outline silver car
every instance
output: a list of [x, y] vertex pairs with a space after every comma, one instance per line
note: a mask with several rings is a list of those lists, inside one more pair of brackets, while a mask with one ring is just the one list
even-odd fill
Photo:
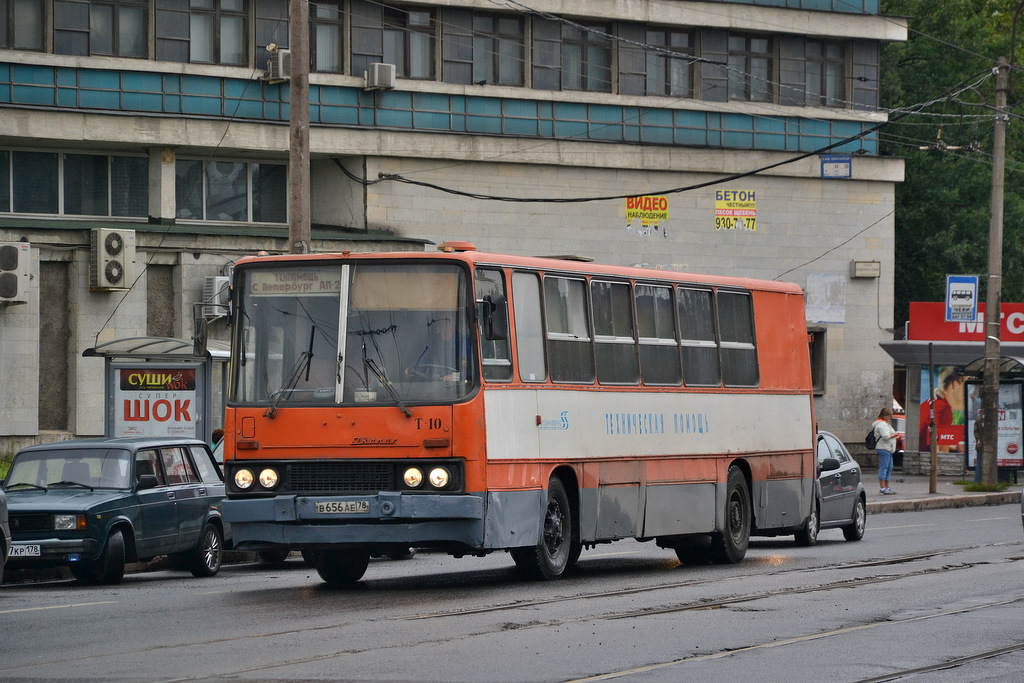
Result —
[[863, 485], [860, 466], [851, 456], [841, 441], [830, 432], [819, 431], [816, 440], [816, 450], [818, 469], [817, 505], [812, 517], [796, 535], [797, 542], [802, 545], [812, 545], [816, 542], [818, 530], [828, 528], [841, 528], [847, 541], [859, 541], [864, 535], [866, 524], [866, 493]]

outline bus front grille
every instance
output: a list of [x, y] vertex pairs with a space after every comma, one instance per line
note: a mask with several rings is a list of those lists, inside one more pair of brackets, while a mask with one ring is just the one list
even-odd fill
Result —
[[393, 464], [382, 462], [343, 462], [313, 461], [311, 462], [298, 462], [289, 464], [287, 477], [288, 487], [293, 493], [326, 493], [349, 494], [376, 493], [380, 491], [393, 489], [395, 485]]

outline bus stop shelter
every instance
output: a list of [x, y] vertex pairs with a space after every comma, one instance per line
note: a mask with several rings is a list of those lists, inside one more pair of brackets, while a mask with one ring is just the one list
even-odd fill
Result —
[[104, 359], [105, 436], [109, 438], [131, 436], [173, 436], [192, 437], [210, 441], [213, 429], [222, 426], [223, 421], [227, 363], [230, 349], [226, 342], [209, 341], [198, 355], [194, 341], [161, 337], [135, 337], [109, 341], [83, 351], [83, 357], [100, 357]]

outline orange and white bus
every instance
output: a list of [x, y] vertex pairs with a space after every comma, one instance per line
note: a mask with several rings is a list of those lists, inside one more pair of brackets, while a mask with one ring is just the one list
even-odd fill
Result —
[[816, 532], [814, 428], [810, 366], [802, 290], [789, 283], [598, 265], [575, 258], [534, 258], [478, 252], [470, 242], [442, 243], [438, 253], [350, 253], [249, 257], [237, 262], [233, 277], [233, 338], [224, 455], [227, 496], [224, 507], [236, 547], [267, 550], [304, 549], [324, 581], [341, 585], [361, 579], [371, 556], [425, 547], [460, 556], [507, 550], [523, 574], [550, 580], [577, 561], [583, 548], [624, 538], [655, 541], [687, 561], [739, 562], [752, 535], [795, 534], [812, 543]]

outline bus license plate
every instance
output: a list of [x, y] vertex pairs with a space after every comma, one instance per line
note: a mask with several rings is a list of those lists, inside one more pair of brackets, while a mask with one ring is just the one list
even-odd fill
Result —
[[316, 513], [332, 514], [356, 514], [369, 512], [369, 500], [357, 500], [355, 501], [335, 501], [315, 502], [315, 509]]
[[39, 544], [32, 544], [30, 545], [12, 545], [10, 553], [10, 557], [39, 557], [41, 553]]

